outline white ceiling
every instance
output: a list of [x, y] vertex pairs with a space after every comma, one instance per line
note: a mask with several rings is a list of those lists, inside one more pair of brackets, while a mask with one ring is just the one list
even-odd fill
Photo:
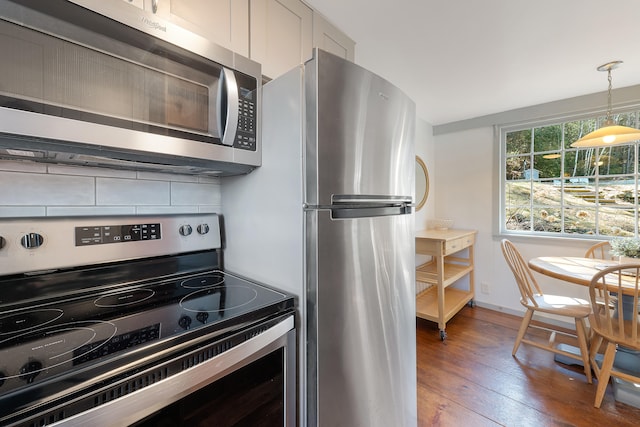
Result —
[[411, 96], [416, 103], [418, 116], [433, 125], [448, 123], [576, 96], [607, 91], [607, 73], [597, 72], [596, 67], [612, 60], [623, 60], [623, 64], [612, 72], [614, 89], [640, 84], [640, 0], [305, 0], [356, 42], [356, 62], [391, 81]]

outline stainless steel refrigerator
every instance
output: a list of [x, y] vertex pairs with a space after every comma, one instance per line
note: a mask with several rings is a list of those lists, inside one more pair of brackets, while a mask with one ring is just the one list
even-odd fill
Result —
[[263, 86], [262, 166], [247, 176], [222, 179], [222, 202], [226, 233], [225, 268], [243, 273], [299, 295], [299, 398], [298, 407], [301, 426], [415, 426], [417, 422], [416, 360], [415, 339], [414, 222], [412, 203], [414, 191], [414, 144], [415, 104], [402, 92], [387, 81], [354, 64], [317, 49], [310, 61]]

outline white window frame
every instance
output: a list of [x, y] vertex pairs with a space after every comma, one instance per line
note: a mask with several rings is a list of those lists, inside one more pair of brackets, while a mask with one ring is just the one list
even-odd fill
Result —
[[[506, 151], [507, 147], [507, 133], [528, 130], [534, 131], [534, 129], [547, 126], [561, 125], [564, 130], [564, 124], [580, 120], [596, 119], [598, 123], [602, 122], [604, 116], [594, 114], [577, 118], [558, 117], [551, 119], [511, 125], [496, 126], [496, 132], [499, 137], [500, 163], [499, 180], [499, 231], [500, 235], [515, 236], [546, 237], [554, 237], [589, 240], [602, 240], [616, 237], [611, 234], [601, 234], [597, 232], [593, 234], [566, 232], [564, 214], [561, 219], [561, 231], [557, 232], [539, 231], [534, 230], [532, 225], [526, 230], [507, 229], [507, 220], [506, 216], [507, 206], [507, 183], [515, 181], [507, 179], [507, 162], [508, 156]], [[640, 182], [639, 157], [640, 142], [625, 144], [632, 146], [635, 158], [633, 176], [635, 180], [635, 190], [636, 198], [634, 211], [635, 219], [635, 236], [639, 237], [640, 199], [638, 195], [638, 183]], [[563, 213], [572, 205], [566, 205], [564, 201], [564, 191], [561, 191], [561, 199], [559, 209]], [[566, 144], [562, 141], [560, 149], [563, 161], [565, 153], [577, 150], [569, 147], [565, 148]], [[596, 213], [596, 227], [598, 227], [598, 212], [607, 206], [594, 204], [594, 209]], [[597, 169], [593, 177], [596, 190], [599, 185], [600, 176]], [[640, 118], [640, 111], [636, 108], [618, 112], [615, 114], [636, 112]], [[534, 155], [544, 155], [545, 151], [534, 152], [533, 146], [530, 154], [532, 162]], [[531, 196], [529, 203], [531, 216], [534, 208], [533, 198]], [[533, 195], [533, 185], [536, 180], [531, 176], [529, 180]], [[559, 178], [563, 190], [565, 185], [565, 179]], [[615, 175], [606, 175], [611, 178]], [[564, 160], [561, 167], [564, 168]]]

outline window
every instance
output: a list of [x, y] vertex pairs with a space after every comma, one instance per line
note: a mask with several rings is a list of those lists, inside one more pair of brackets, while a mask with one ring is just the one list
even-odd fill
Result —
[[[598, 237], [621, 236], [638, 236], [638, 184], [639, 176], [638, 143], [600, 148], [570, 148], [571, 143], [600, 126], [605, 117], [599, 117], [566, 122], [540, 125], [533, 127], [501, 128], [502, 168], [501, 233], [513, 233], [570, 237], [589, 236]], [[637, 127], [640, 110], [616, 115], [612, 117], [621, 125]]]

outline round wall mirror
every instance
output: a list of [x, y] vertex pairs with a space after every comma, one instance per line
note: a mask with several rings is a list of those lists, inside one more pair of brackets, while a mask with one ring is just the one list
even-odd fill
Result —
[[415, 177], [415, 192], [416, 210], [420, 210], [426, 202], [428, 196], [429, 190], [429, 177], [428, 173], [427, 168], [423, 160], [418, 156], [416, 156]]

